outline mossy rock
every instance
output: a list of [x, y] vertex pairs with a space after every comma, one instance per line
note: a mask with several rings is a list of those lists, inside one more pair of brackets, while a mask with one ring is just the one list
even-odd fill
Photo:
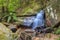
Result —
[[8, 40], [8, 36], [4, 33], [1, 31], [0, 32], [0, 40]]
[[11, 29], [9, 29], [4, 25], [1, 23], [0, 24], [0, 40], [10, 40], [11, 38], [11, 36], [10, 36], [12, 32], [9, 30]]

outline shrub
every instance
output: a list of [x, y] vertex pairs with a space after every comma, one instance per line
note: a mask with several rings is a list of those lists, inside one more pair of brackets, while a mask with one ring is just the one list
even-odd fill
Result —
[[60, 34], [60, 28], [59, 28], [53, 33], [56, 34]]

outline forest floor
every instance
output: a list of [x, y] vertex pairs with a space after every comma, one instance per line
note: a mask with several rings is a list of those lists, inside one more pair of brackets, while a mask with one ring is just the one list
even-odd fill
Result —
[[[46, 33], [44, 37], [34, 37], [33, 40], [57, 40], [58, 37], [59, 39], [59, 35], [51, 34], [53, 33], [48, 33], [47, 35]], [[41, 35], [41, 34], [40, 33], [40, 35]]]
[[36, 35], [38, 36], [34, 36], [33, 35], [32, 40], [57, 40], [60, 36], [60, 35], [57, 35], [52, 33], [48, 33], [44, 34], [42, 33], [40, 34]]

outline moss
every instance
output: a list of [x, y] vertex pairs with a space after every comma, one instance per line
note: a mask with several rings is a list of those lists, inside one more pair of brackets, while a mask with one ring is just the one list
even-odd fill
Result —
[[54, 33], [55, 34], [60, 34], [60, 28], [59, 28], [55, 30]]
[[0, 33], [0, 40], [8, 40], [8, 38], [1, 30]]
[[11, 36], [10, 35], [11, 31], [4, 25], [1, 23], [0, 24], [0, 40], [10, 40], [11, 38], [10, 39]]
[[60, 37], [59, 37], [55, 40], [60, 40]]

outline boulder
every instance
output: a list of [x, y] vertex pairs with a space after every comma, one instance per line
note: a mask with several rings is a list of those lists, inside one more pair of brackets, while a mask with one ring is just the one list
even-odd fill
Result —
[[13, 37], [10, 36], [12, 32], [11, 33], [10, 29], [7, 28], [4, 24], [0, 23], [0, 40], [9, 40]]

